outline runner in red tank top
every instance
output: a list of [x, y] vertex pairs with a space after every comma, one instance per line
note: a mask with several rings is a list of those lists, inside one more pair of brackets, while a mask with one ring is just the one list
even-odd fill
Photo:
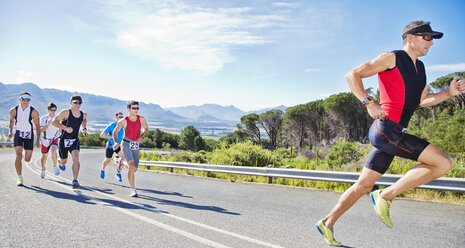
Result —
[[[458, 76], [452, 80], [448, 89], [436, 94], [428, 92], [424, 67], [422, 62], [418, 58], [427, 54], [429, 49], [433, 44], [433, 38], [440, 39], [444, 34], [432, 30], [428, 22], [413, 21], [404, 28], [402, 36], [404, 41], [402, 50], [382, 54], [373, 60], [362, 64], [351, 71], [346, 75], [346, 79], [353, 93], [366, 107], [369, 115], [375, 120], [370, 129], [369, 138], [373, 146], [370, 152], [357, 182], [353, 185], [340, 197], [339, 201], [329, 214], [316, 224], [317, 229], [323, 236], [326, 242], [332, 245], [341, 246], [340, 242], [336, 241], [333, 234], [333, 228], [337, 220], [363, 196], [371, 190], [375, 183], [389, 167], [393, 158], [397, 156], [418, 161], [420, 162], [394, 184], [384, 189], [371, 192], [371, 199], [378, 216], [388, 228], [393, 226], [389, 212], [391, 201], [397, 196], [407, 190], [427, 183], [447, 173], [452, 167], [449, 157], [436, 147], [425, 140], [404, 131], [415, 109], [419, 106], [425, 107], [435, 105], [451, 97], [465, 93], [465, 83]], [[366, 92], [361, 79], [375, 75], [378, 74], [380, 83], [380, 105], [374, 102]], [[358, 225], [353, 223], [348, 229]], [[447, 225], [446, 220], [442, 224]]]
[[[124, 128], [125, 135], [123, 139], [122, 145], [122, 149], [124, 157], [129, 167], [128, 174], [128, 179], [131, 189], [131, 197], [137, 197], [138, 195], [135, 188], [135, 172], [137, 171], [139, 162], [139, 144], [143, 143], [143, 137], [147, 134], [148, 130], [148, 126], [146, 120], [143, 116], [138, 115], [139, 105], [137, 101], [132, 100], [127, 103], [127, 107], [129, 114], [123, 119], [118, 121], [117, 125], [113, 133], [113, 139], [118, 141], [118, 133], [121, 128]], [[114, 146], [115, 150], [120, 146], [117, 142]], [[144, 130], [141, 135], [141, 126]]]
[[132, 140], [136, 140], [138, 139], [140, 135], [141, 125], [140, 117], [138, 114], [137, 117], [135, 121], [131, 121], [128, 115], [127, 117], [126, 115], [125, 119], [127, 123], [125, 137], [126, 137]]

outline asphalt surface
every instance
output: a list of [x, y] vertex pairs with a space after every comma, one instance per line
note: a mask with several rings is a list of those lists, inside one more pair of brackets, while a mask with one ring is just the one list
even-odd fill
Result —
[[[106, 177], [103, 181], [99, 176], [105, 150], [81, 150], [80, 189], [73, 190], [71, 186], [72, 175], [71, 164], [68, 160], [67, 169], [58, 176], [54, 176], [51, 162], [47, 161], [47, 174], [45, 179], [40, 179], [40, 150], [35, 148], [32, 161], [23, 165], [24, 188], [16, 186], [15, 157], [13, 149], [0, 149], [1, 172], [0, 176], [0, 247], [297, 247], [328, 247], [315, 227], [315, 223], [329, 212], [340, 197], [340, 193], [282, 186], [235, 182], [141, 170], [136, 173], [136, 184], [140, 198], [130, 198], [127, 178], [123, 175], [123, 182], [118, 182], [115, 178], [116, 165], [112, 163], [106, 168]], [[394, 224], [394, 228], [388, 228], [377, 218], [368, 194], [343, 216], [335, 226], [335, 238], [348, 247], [465, 247], [465, 206], [461, 205], [397, 199], [391, 206], [391, 215]]]

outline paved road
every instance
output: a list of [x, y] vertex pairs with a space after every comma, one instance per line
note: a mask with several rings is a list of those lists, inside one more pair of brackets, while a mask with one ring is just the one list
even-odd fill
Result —
[[[139, 198], [131, 198], [126, 177], [121, 184], [114, 179], [116, 166], [112, 163], [107, 169], [107, 177], [103, 180], [99, 179], [100, 161], [104, 158], [103, 150], [82, 150], [81, 155], [81, 173], [79, 179], [82, 186], [79, 190], [73, 190], [70, 185], [72, 177], [70, 161], [67, 170], [58, 176], [52, 175], [52, 166], [48, 163], [48, 173], [45, 180], [40, 178], [39, 149], [34, 150], [33, 160], [23, 168], [25, 187], [17, 187], [14, 166], [14, 151], [10, 149], [0, 149], [0, 158], [2, 169], [0, 176], [0, 247], [221, 247], [327, 247], [314, 225], [338, 200], [340, 193], [271, 185], [242, 183], [140, 170], [136, 175]], [[409, 200], [396, 200], [390, 208], [395, 228], [388, 229], [378, 219], [372, 207], [369, 197], [365, 196], [340, 220], [335, 229], [336, 238], [348, 247], [465, 247], [465, 205], [433, 203]]]

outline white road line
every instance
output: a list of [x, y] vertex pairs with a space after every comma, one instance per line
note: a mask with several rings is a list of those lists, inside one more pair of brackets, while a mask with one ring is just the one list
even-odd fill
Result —
[[[227, 235], [244, 240], [249, 242], [268, 247], [277, 248], [283, 248], [282, 246], [276, 245], [259, 240], [252, 238], [239, 234], [211, 226], [197, 222], [177, 216], [158, 210], [149, 208], [149, 207], [125, 200], [109, 194], [101, 192], [90, 187], [80, 186], [97, 193], [114, 199], [120, 201], [130, 204], [149, 211], [158, 213], [163, 214], [168, 217], [181, 221], [194, 225], [210, 230]], [[35, 162], [40, 171], [41, 166], [40, 168], [37, 162], [41, 159], [37, 159]], [[69, 190], [73, 190], [68, 187], [62, 186], [64, 185], [58, 184], [63, 187]], [[53, 177], [55, 177], [51, 172], [46, 172]], [[34, 173], [39, 174], [39, 171]], [[61, 177], [56, 178], [62, 178], [64, 181], [65, 179]], [[141, 216], [145, 219], [147, 217]], [[118, 207], [113, 205], [115, 207], [119, 209]], [[164, 225], [166, 224], [160, 223]]]
[[[95, 201], [105, 206], [108, 206], [115, 210], [127, 215], [131, 216], [140, 220], [156, 226], [183, 236], [204, 244], [214, 247], [229, 248], [228, 246], [219, 243], [196, 235], [163, 223], [154, 220], [144, 216], [137, 214], [125, 209], [120, 208], [110, 203], [95, 198], [90, 196], [86, 195], [79, 190], [70, 188], [69, 186], [65, 186], [55, 181], [48, 180], [54, 183], [65, 189], [75, 193], [90, 200]], [[42, 169], [34, 170], [27, 162], [26, 164], [28, 169], [30, 169], [34, 174], [40, 175], [40, 170]], [[48, 176], [56, 180], [63, 181], [59, 179], [65, 179], [64, 178], [51, 175]], [[135, 205], [133, 203], [125, 201], [125, 202]], [[36, 160], [35, 162], [37, 166], [37, 161], [41, 160]], [[84, 187], [88, 189], [90, 187]], [[51, 173], [46, 172], [50, 175]], [[93, 190], [95, 192], [99, 192], [94, 190]]]

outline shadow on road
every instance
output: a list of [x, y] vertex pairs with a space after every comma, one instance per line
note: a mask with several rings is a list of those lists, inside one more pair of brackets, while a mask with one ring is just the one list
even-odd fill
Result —
[[[136, 204], [123, 202], [121, 201], [110, 199], [91, 197], [86, 195], [81, 192], [86, 191], [90, 192], [93, 190], [89, 190], [82, 186], [79, 190], [75, 190], [75, 194], [71, 194], [42, 188], [38, 186], [24, 186], [24, 188], [52, 196], [56, 198], [62, 199], [73, 200], [80, 203], [90, 204], [95, 205], [97, 204], [94, 199], [98, 201], [112, 205], [116, 207], [127, 209], [141, 209], [141, 207]], [[167, 213], [169, 212], [158, 210], [153, 206], [146, 204], [141, 204], [145, 209], [149, 209], [161, 213]], [[65, 184], [67, 183], [62, 183]]]
[[[191, 196], [187, 196], [177, 192], [158, 191], [156, 190], [150, 189], [138, 188], [137, 186], [137, 190], [139, 191], [143, 191], [156, 194], [163, 195], [170, 195], [177, 196], [185, 198], [194, 198]], [[108, 183], [110, 184], [121, 187], [128, 188], [129, 190], [129, 187], [124, 185], [113, 183]]]
[[[168, 200], [158, 198], [139, 193], [144, 192], [156, 194], [167, 195], [172, 195], [179, 196], [187, 198], [194, 198], [191, 196], [184, 196], [183, 194], [176, 192], [166, 192], [149, 189], [137, 188], [139, 194], [139, 198], [147, 200], [154, 201], [160, 204], [167, 205], [175, 206], [193, 209], [200, 210], [218, 212], [218, 213], [234, 215], [240, 215], [240, 213], [231, 212], [223, 208], [214, 206], [209, 206], [197, 205], [178, 201]], [[117, 184], [112, 184], [120, 187], [129, 188], [128, 186]]]
[[47, 189], [42, 188], [38, 186], [34, 186], [28, 187], [30, 186], [24, 186], [24, 188], [36, 191], [36, 192], [46, 194], [52, 196], [56, 198], [71, 200], [77, 201], [78, 202], [87, 204], [91, 204], [95, 205], [96, 204], [95, 202], [91, 202], [89, 199], [85, 198], [82, 197], [76, 194], [71, 194], [58, 191], [55, 191]]

